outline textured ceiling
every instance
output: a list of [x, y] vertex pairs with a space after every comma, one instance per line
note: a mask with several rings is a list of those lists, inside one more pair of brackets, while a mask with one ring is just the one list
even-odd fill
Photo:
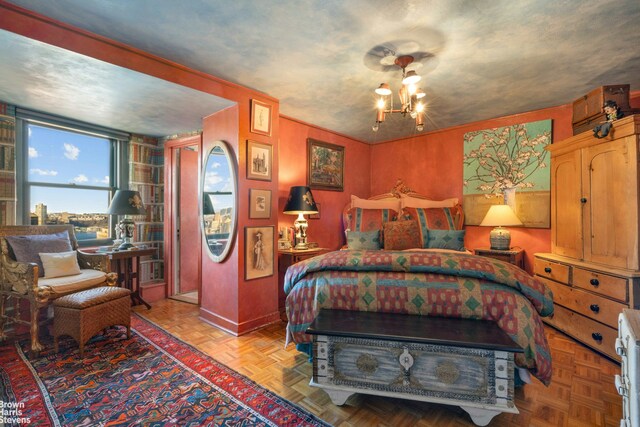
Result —
[[[568, 103], [599, 85], [629, 83], [633, 90], [640, 90], [640, 32], [635, 30], [640, 19], [640, 0], [597, 1], [585, 0], [562, 1], [522, 0], [465, 1], [461, 0], [290, 0], [286, 1], [222, 0], [138, 0], [126, 2], [119, 0], [11, 0], [15, 4], [69, 24], [127, 44], [187, 66], [257, 90], [280, 99], [280, 113], [372, 143], [416, 134], [411, 120], [391, 115], [376, 134], [371, 129], [375, 116], [373, 89], [386, 80], [397, 91], [401, 70], [379, 64], [386, 51], [398, 54], [417, 53], [416, 71], [424, 78], [421, 86], [427, 94], [428, 112], [426, 131]], [[70, 55], [65, 67], [57, 71], [77, 76], [87, 71], [87, 61]], [[103, 83], [115, 90], [125, 70], [112, 74], [103, 70], [104, 79], [88, 82], [99, 88]], [[58, 84], [60, 77], [50, 77], [54, 85], [49, 93], [44, 78], [40, 79], [41, 92], [65, 98]], [[155, 98], [156, 105], [140, 109], [139, 120], [168, 105]], [[6, 92], [6, 76], [0, 73], [0, 99]], [[131, 76], [152, 85], [147, 76]], [[109, 120], [109, 109], [104, 110], [104, 120]], [[8, 36], [0, 33], [0, 44]], [[19, 85], [31, 83], [25, 77]]]

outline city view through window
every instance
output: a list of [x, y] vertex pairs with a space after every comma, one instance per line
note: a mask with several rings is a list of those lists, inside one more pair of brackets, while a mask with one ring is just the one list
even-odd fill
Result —
[[28, 129], [28, 160], [27, 181], [30, 193], [30, 224], [72, 224], [75, 228], [77, 240], [109, 238], [109, 217], [107, 213], [111, 178], [111, 140], [59, 129], [29, 124]]

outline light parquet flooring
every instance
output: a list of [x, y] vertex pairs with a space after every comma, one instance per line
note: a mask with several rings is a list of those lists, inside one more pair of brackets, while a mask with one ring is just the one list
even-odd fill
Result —
[[[333, 405], [323, 390], [308, 386], [312, 368], [306, 357], [290, 345], [285, 348], [285, 323], [277, 323], [240, 337], [235, 337], [200, 320], [198, 306], [171, 300], [164, 300], [153, 304], [151, 311], [139, 305], [135, 311], [219, 361], [290, 401], [294, 402], [335, 426], [343, 427], [356, 426], [474, 426], [466, 412], [457, 407], [405, 400], [362, 395], [353, 395], [343, 407]], [[546, 387], [534, 378], [534, 383], [515, 390], [515, 402], [521, 414], [500, 414], [493, 419], [489, 426], [619, 426], [622, 411], [620, 397], [615, 390], [614, 375], [620, 371], [619, 365], [599, 355], [552, 328], [545, 327], [552, 353], [554, 374], [551, 386]]]

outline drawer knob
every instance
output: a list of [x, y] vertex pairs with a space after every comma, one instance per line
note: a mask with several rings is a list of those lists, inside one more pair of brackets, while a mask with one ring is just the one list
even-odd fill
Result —
[[593, 311], [595, 313], [599, 313], [600, 308], [599, 308], [598, 304], [591, 304], [589, 307], [591, 311]]
[[552, 269], [549, 267], [545, 267], [544, 269], [545, 273], [551, 273]]
[[594, 278], [590, 280], [590, 284], [595, 287], [599, 286], [599, 280]]
[[584, 197], [580, 199], [580, 202], [584, 204], [587, 203], [587, 198], [584, 198]]
[[592, 338], [596, 341], [601, 342], [603, 338], [601, 334], [596, 332], [592, 333]]

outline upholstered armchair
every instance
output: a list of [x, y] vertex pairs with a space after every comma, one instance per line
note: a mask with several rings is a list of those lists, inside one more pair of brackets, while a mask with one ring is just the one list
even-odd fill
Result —
[[[0, 226], [0, 342], [6, 338], [5, 327], [10, 322], [30, 325], [31, 343], [31, 351], [37, 353], [43, 349], [39, 339], [39, 317], [40, 309], [47, 306], [56, 298], [76, 292], [100, 286], [114, 286], [117, 281], [117, 274], [112, 272], [109, 259], [106, 255], [80, 252], [72, 225], [47, 225], [45, 226]], [[22, 301], [28, 301], [30, 311], [29, 320], [22, 319], [20, 310]]]

